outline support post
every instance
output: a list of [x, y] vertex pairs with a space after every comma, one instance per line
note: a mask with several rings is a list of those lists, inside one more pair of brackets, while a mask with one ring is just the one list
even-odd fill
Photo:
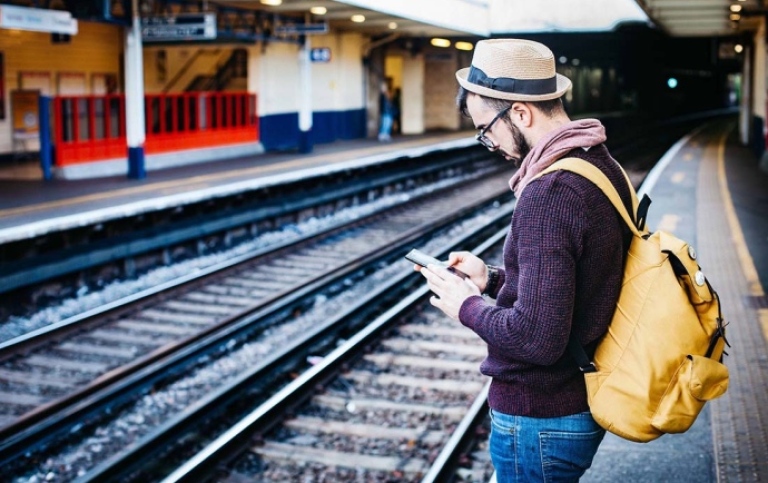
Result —
[[52, 180], [52, 152], [50, 111], [51, 97], [39, 95], [39, 117], [38, 121], [40, 142], [40, 162], [44, 180]]
[[128, 178], [141, 179], [146, 177], [144, 150], [145, 135], [143, 61], [141, 29], [138, 5], [138, 0], [132, 0], [132, 27], [126, 28], [125, 49], [126, 129], [128, 160]]
[[311, 64], [310, 54], [311, 46], [309, 35], [305, 35], [303, 41], [299, 54], [300, 78], [300, 87], [301, 93], [300, 97], [299, 118], [299, 151], [302, 153], [308, 153], [312, 151], [311, 133], [312, 127], [312, 87]]

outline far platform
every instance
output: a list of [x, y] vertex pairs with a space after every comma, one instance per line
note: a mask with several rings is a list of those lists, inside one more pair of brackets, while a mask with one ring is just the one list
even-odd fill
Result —
[[224, 196], [264, 186], [275, 185], [315, 175], [344, 170], [401, 158], [422, 156], [428, 153], [476, 145], [473, 131], [461, 131], [409, 136], [395, 136], [391, 142], [380, 142], [374, 139], [352, 140], [316, 145], [312, 153], [276, 152], [196, 164], [148, 172], [146, 178], [141, 180], [130, 179], [125, 176], [76, 180], [43, 180], [41, 168], [33, 161], [11, 161], [0, 168], [0, 243], [29, 238], [50, 232], [190, 203], [213, 197]]

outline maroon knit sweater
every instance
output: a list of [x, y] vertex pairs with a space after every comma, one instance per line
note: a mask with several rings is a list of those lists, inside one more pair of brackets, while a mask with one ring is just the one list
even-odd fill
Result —
[[[574, 173], [559, 171], [536, 179], [526, 187], [518, 200], [504, 246], [502, 278], [504, 282], [498, 291], [494, 306], [478, 295], [468, 298], [461, 306], [459, 317], [462, 323], [477, 333], [488, 344], [488, 356], [481, 366], [481, 372], [493, 378], [489, 396], [490, 408], [506, 414], [539, 417], [559, 417], [588, 410], [584, 378], [567, 349], [569, 335], [573, 330], [591, 358], [598, 338], [605, 332], [613, 314], [620, 290], [624, 260], [631, 238], [631, 233], [610, 202], [592, 182]], [[630, 206], [630, 194], [622, 173], [603, 144], [585, 151], [579, 147], [565, 156], [581, 158], [597, 166], [615, 186], [626, 206]]]

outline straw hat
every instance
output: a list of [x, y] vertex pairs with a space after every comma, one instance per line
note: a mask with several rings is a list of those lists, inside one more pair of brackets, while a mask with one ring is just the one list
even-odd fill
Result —
[[571, 82], [567, 77], [556, 73], [554, 56], [551, 50], [541, 43], [519, 39], [492, 39], [479, 41], [475, 47], [471, 67], [461, 69], [455, 73], [459, 84], [469, 91], [488, 97], [507, 100], [528, 101], [540, 101], [554, 99], [562, 96], [571, 86]]

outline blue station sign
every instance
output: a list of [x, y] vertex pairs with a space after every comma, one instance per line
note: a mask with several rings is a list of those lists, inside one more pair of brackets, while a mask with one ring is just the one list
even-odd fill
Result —
[[310, 53], [310, 60], [313, 62], [317, 62], [326, 63], [331, 61], [331, 49], [327, 47], [321, 48], [311, 48]]

